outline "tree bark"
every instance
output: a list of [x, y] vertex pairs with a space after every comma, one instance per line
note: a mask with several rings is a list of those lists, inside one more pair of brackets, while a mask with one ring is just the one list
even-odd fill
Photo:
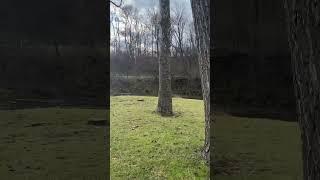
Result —
[[303, 174], [304, 180], [320, 180], [320, 81], [320, 32], [320, 2], [317, 0], [284, 0], [285, 7], [287, 15], [287, 19], [289, 35], [288, 37], [291, 53], [293, 76], [297, 106], [298, 120], [301, 132], [303, 159]]
[[172, 100], [171, 83], [170, 62], [169, 64], [170, 48], [171, 43], [170, 26], [171, 26], [170, 19], [170, 1], [168, 0], [159, 0], [160, 12], [161, 17], [160, 24], [161, 31], [160, 44], [161, 48], [159, 60], [159, 79], [158, 106], [157, 110], [161, 115], [165, 116], [172, 115]]
[[159, 43], [160, 39], [159, 34], [159, 27], [158, 26], [160, 25], [157, 25], [156, 28], [156, 42], [157, 56], [159, 58], [160, 51], [159, 48]]
[[119, 22], [118, 20], [117, 29], [118, 43], [118, 52], [121, 52], [121, 46], [120, 33]]
[[151, 53], [151, 57], [153, 57], [154, 51], [154, 39], [153, 28], [151, 28], [151, 46], [152, 52]]
[[[207, 162], [210, 163], [210, 132], [211, 126], [213, 119], [210, 113], [210, 51], [209, 53], [210, 45], [210, 22], [209, 17], [210, 15], [209, 10], [210, 0], [191, 0], [191, 4], [194, 22], [195, 31], [197, 42], [198, 53], [198, 57], [200, 72], [201, 81], [203, 98], [204, 102], [205, 116], [205, 138], [204, 147], [202, 151], [202, 155]], [[212, 143], [211, 146], [212, 148]]]

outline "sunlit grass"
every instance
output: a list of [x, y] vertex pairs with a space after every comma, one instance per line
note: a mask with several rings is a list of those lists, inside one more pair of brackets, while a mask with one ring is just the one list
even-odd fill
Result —
[[120, 96], [111, 98], [111, 179], [207, 179], [208, 168], [205, 163], [201, 158], [199, 152], [204, 142], [204, 121], [203, 102], [199, 100], [193, 100], [178, 98], [173, 98], [173, 105], [175, 116], [171, 117], [162, 117], [155, 113], [157, 102], [157, 97], [133, 96]]

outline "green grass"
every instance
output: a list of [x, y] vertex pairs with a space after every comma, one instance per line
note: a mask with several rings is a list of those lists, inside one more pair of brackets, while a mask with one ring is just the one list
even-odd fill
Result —
[[293, 122], [287, 122], [269, 119], [245, 118], [235, 117], [223, 114], [218, 114], [216, 117], [217, 122], [214, 130], [215, 132], [216, 149], [215, 153], [216, 157], [215, 164], [216, 180], [298, 180], [302, 180], [302, 165], [300, 133], [297, 123]]
[[[89, 179], [105, 179], [106, 175], [106, 149], [104, 135], [105, 137], [105, 127], [97, 128], [86, 124], [89, 118], [105, 118], [107, 114], [105, 110], [86, 109], [68, 108], [70, 109], [54, 108], [46, 108], [42, 109], [36, 109], [0, 111], [0, 169], [1, 179], [8, 180], [23, 180], [27, 179], [42, 180], [50, 179], [61, 180], [74, 180], [86, 178]], [[43, 126], [28, 127], [38, 123], [44, 123]]]
[[[194, 100], [178, 98], [173, 98], [173, 105], [176, 115], [172, 117], [161, 117], [154, 112], [157, 102], [157, 97], [133, 96], [117, 96], [111, 98], [111, 179], [206, 179], [208, 168], [201, 159], [199, 152], [204, 140], [204, 125], [203, 104], [201, 100]], [[215, 157], [214, 164], [215, 180], [302, 180], [302, 174], [299, 129], [297, 123], [266, 119], [248, 118], [235, 117], [221, 113], [215, 113], [216, 122], [214, 130], [215, 138]]]
[[198, 100], [192, 100], [177, 98], [173, 98], [173, 104], [175, 115], [174, 117], [162, 117], [154, 112], [157, 104], [157, 97], [131, 96], [119, 96], [111, 98], [111, 113], [110, 111], [111, 120], [111, 179], [115, 180], [118, 179], [207, 179], [208, 168], [202, 160], [199, 153], [204, 141], [204, 122], [203, 103]]
[[[57, 179], [61, 180], [70, 179], [105, 179], [106, 165], [105, 127], [97, 128], [86, 124], [90, 118], [104, 118], [107, 114], [105, 110], [67, 108], [43, 108], [22, 110], [0, 111], [0, 169], [1, 179], [15, 180], [26, 179]], [[206, 179], [208, 168], [201, 159], [199, 151], [202, 146], [204, 137], [203, 106], [203, 101], [178, 98], [173, 98], [175, 116], [163, 118], [154, 112], [157, 102], [157, 97], [129, 96], [111, 97], [111, 179]], [[215, 117], [216, 121], [214, 132], [215, 136], [215, 180], [302, 180], [302, 175], [299, 128], [296, 123], [265, 119], [254, 119], [235, 117], [217, 112]], [[28, 127], [38, 123], [44, 123], [43, 126]]]

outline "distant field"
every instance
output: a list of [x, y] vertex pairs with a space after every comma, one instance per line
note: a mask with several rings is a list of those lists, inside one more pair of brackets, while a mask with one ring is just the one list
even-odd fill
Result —
[[106, 118], [106, 110], [67, 108], [40, 108], [38, 109], [0, 111], [0, 179], [7, 180], [23, 180], [27, 179], [34, 180], [45, 180], [49, 179], [56, 180], [67, 180], [90, 179], [104, 180], [106, 177], [106, 163], [105, 126], [99, 127], [87, 125], [87, 121], [92, 118]]
[[[176, 113], [175, 117], [163, 118], [154, 112], [157, 102], [157, 97], [137, 96], [117, 96], [111, 98], [111, 179], [206, 179], [208, 168], [201, 159], [198, 153], [203, 143], [204, 126], [203, 128], [203, 101], [178, 98], [173, 99], [173, 106]], [[286, 122], [274, 120], [251, 118], [253, 119], [236, 117], [216, 112], [215, 141], [215, 166], [213, 170], [216, 175], [215, 180], [300, 180], [302, 174], [299, 132], [296, 122]]]

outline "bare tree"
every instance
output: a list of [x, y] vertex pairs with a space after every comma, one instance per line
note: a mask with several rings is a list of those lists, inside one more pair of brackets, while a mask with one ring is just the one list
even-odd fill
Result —
[[134, 27], [137, 22], [136, 23], [135, 17], [137, 16], [138, 12], [137, 8], [135, 8], [131, 5], [126, 5], [121, 8], [123, 13], [122, 12], [122, 16], [124, 19], [124, 32], [123, 32], [125, 39], [125, 43], [126, 51], [129, 56], [130, 60], [136, 62], [136, 39], [135, 34]]
[[150, 26], [149, 24], [145, 22], [146, 23], [142, 23], [141, 26], [140, 30], [141, 34], [141, 43], [143, 43], [143, 55], [146, 56], [148, 55], [148, 48], [150, 44], [149, 45], [150, 30]]
[[204, 147], [202, 151], [203, 157], [210, 163], [210, 132], [211, 124], [213, 123], [213, 119], [210, 113], [210, 53], [209, 48], [210, 50], [209, 22], [210, 24], [209, 17], [209, 10], [210, 0], [191, 0], [192, 11], [193, 15], [195, 31], [197, 42], [198, 53], [198, 57], [200, 72], [201, 81], [203, 97], [205, 110], [205, 138]]
[[161, 48], [159, 60], [159, 84], [158, 101], [158, 105], [157, 110], [161, 115], [166, 116], [171, 115], [173, 114], [172, 109], [172, 101], [171, 82], [171, 78], [169, 58], [170, 54], [171, 37], [170, 8], [170, 0], [159, 0], [159, 6], [161, 18], [160, 22], [161, 34], [160, 42]]
[[184, 48], [183, 49], [184, 55], [183, 62], [185, 74], [186, 75], [188, 79], [187, 86], [187, 93], [190, 97], [191, 95], [192, 89], [191, 84], [192, 86], [192, 80], [194, 77], [194, 64], [197, 58], [197, 50], [195, 44], [195, 39], [194, 37], [195, 35], [193, 22], [190, 22], [189, 26], [189, 30], [187, 34], [187, 39], [185, 42]]
[[157, 57], [159, 57], [159, 38], [160, 28], [159, 24], [160, 20], [160, 16], [158, 12], [157, 12], [155, 8], [152, 8], [148, 10], [148, 14], [150, 17], [151, 30], [152, 42], [151, 41], [152, 47], [152, 56], [153, 58], [154, 50], [154, 43], [156, 47], [155, 46]]
[[184, 55], [184, 41], [183, 43], [184, 38], [186, 22], [187, 22], [185, 15], [185, 8], [181, 5], [177, 5], [175, 9], [174, 8], [173, 13], [174, 11], [172, 21], [173, 25], [172, 32], [173, 32], [174, 42], [176, 42], [176, 46], [177, 52], [178, 52], [180, 57], [183, 57]]
[[125, 48], [127, 51], [127, 52], [129, 51], [128, 46], [128, 38], [127, 40], [128, 32], [128, 28], [129, 30], [128, 26], [130, 19], [129, 19], [132, 13], [132, 11], [133, 7], [129, 5], [127, 5], [121, 8], [122, 12], [122, 15], [121, 13], [123, 20], [124, 18], [124, 31], [123, 29], [122, 33], [124, 37]]
[[320, 118], [320, 66], [319, 62], [320, 58], [320, 33], [319, 29], [320, 19], [319, 20], [320, 5], [318, 0], [302, 0], [298, 1], [294, 0], [284, 0], [285, 7], [287, 15], [289, 38], [289, 43], [291, 51], [292, 67], [298, 115], [298, 121], [300, 126], [302, 142], [303, 162], [303, 174], [304, 180], [320, 180]]
[[118, 43], [118, 53], [121, 52], [121, 46], [120, 31], [120, 20], [117, 16], [116, 19], [115, 18], [117, 24], [116, 28], [118, 40], [117, 39]]
[[190, 53], [195, 54], [196, 54], [196, 49], [197, 51], [196, 46], [195, 33], [194, 26], [194, 22], [191, 22], [189, 25], [189, 31], [188, 36], [189, 34], [189, 41], [188, 39], [190, 49]]
[[[139, 57], [141, 54], [141, 43], [142, 45], [141, 38], [141, 25], [142, 25], [140, 21], [139, 13], [137, 8], [134, 8], [134, 13], [132, 19], [133, 17], [134, 25], [134, 38], [133, 36], [134, 44], [134, 50], [135, 58], [138, 54]], [[136, 60], [136, 58], [134, 59]]]
[[115, 24], [116, 22], [116, 18], [117, 18], [115, 14], [113, 13], [111, 13], [110, 17], [111, 21], [110, 19], [111, 28], [113, 31], [113, 36], [111, 38], [111, 43], [113, 47], [113, 53], [116, 54], [118, 53], [118, 46], [119, 48], [118, 42], [119, 44], [117, 34], [117, 28]]
[[[176, 55], [177, 56], [179, 55], [181, 63], [183, 64], [185, 76], [187, 77], [187, 87], [186, 87], [188, 96], [189, 95], [191, 95], [192, 71], [193, 67], [192, 65], [192, 61], [197, 58], [195, 58], [193, 53], [192, 52], [189, 48], [186, 52], [187, 44], [185, 39], [187, 34], [185, 31], [186, 27], [188, 21], [186, 16], [185, 15], [185, 7], [181, 4], [177, 4], [174, 9], [173, 12], [174, 12], [173, 19], [173, 38], [175, 46], [173, 45], [175, 47]], [[189, 35], [192, 40], [192, 38], [194, 32], [190, 28]]]
[[122, 6], [122, 0], [120, 0], [120, 2], [121, 3], [117, 4], [114, 2], [110, 0], [109, 2], [115, 6], [119, 8]]

